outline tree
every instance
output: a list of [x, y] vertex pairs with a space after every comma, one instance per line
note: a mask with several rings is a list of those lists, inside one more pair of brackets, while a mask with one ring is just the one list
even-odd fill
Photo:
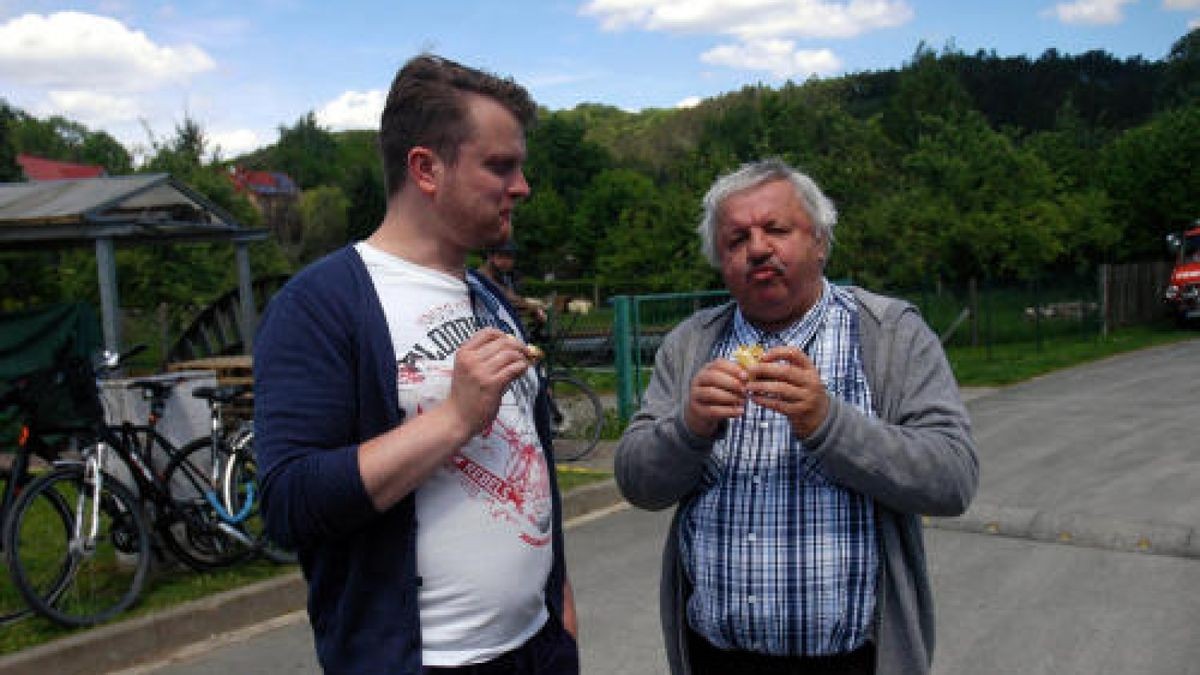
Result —
[[348, 201], [346, 232], [346, 238], [350, 241], [357, 241], [369, 237], [382, 222], [386, 209], [386, 199], [382, 176], [367, 165], [360, 165], [352, 171], [348, 189], [346, 194]]
[[292, 127], [280, 126], [279, 139], [268, 154], [269, 166], [261, 167], [285, 172], [303, 189], [324, 185], [338, 184], [339, 174], [339, 147], [332, 135], [318, 124], [314, 112], [310, 111], [299, 119]]
[[3, 99], [0, 99], [0, 182], [16, 182], [22, 180], [23, 176], [20, 166], [16, 162], [17, 153], [13, 143], [13, 130], [16, 123], [16, 115]]
[[301, 195], [299, 205], [303, 236], [298, 258], [299, 264], [305, 264], [343, 245], [347, 238], [347, 212], [350, 202], [340, 188], [332, 186], [320, 186], [304, 191]]
[[124, 175], [132, 172], [132, 159], [130, 153], [106, 132], [93, 132], [80, 124], [55, 115], [43, 121], [13, 110], [13, 116], [10, 123], [11, 144], [15, 151], [61, 161], [100, 165], [111, 175]]
[[905, 166], [913, 185], [910, 207], [897, 206], [898, 210], [920, 211], [925, 218], [935, 218], [936, 257], [958, 281], [964, 280], [982, 270], [994, 279], [1034, 277], [1039, 269], [1059, 259], [1065, 252], [1065, 235], [1073, 228], [1091, 225], [1070, 219], [1078, 212], [1063, 207], [1053, 172], [1039, 157], [1016, 146], [1010, 137], [991, 130], [981, 115], [970, 112], [953, 121], [927, 116], [919, 122], [925, 130], [915, 150], [906, 157]]
[[1164, 63], [1164, 71], [1159, 92], [1159, 98], [1163, 107], [1172, 107], [1195, 103], [1200, 97], [1200, 28], [1195, 28], [1172, 45]]
[[1200, 103], [1161, 113], [1150, 122], [1123, 134], [1105, 149], [1101, 157], [1107, 191], [1113, 201], [1112, 218], [1124, 228], [1121, 257], [1130, 260], [1163, 255], [1163, 238], [1166, 233], [1180, 229], [1200, 216], [1200, 174], [1196, 159], [1200, 154]]
[[959, 80], [948, 59], [942, 59], [923, 42], [917, 48], [911, 62], [901, 73], [896, 92], [891, 98], [882, 119], [883, 127], [892, 140], [905, 147], [914, 147], [919, 143], [923, 130], [922, 119], [951, 118], [974, 108], [969, 95]]

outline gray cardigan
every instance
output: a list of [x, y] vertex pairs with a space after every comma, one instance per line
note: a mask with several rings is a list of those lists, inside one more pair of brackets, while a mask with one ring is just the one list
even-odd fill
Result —
[[[828, 417], [805, 445], [820, 458], [829, 477], [874, 499], [881, 550], [881, 580], [877, 608], [877, 675], [916, 675], [929, 672], [934, 644], [933, 602], [926, 565], [919, 515], [952, 516], [965, 512], [978, 486], [978, 465], [969, 419], [940, 343], [912, 305], [851, 287], [859, 305], [864, 365], [878, 419], [869, 418], [841, 400], [831, 399]], [[640, 407], [620, 441], [615, 458], [616, 480], [627, 501], [643, 509], [658, 510], [689, 501], [700, 480], [713, 440], [693, 435], [681, 421], [692, 379], [708, 360], [715, 342], [733, 315], [733, 304], [697, 312], [669, 333], [658, 351], [653, 375]], [[677, 533], [681, 509], [677, 509], [664, 550], [659, 608], [672, 675], [689, 675], [684, 601], [689, 593], [678, 558]]]

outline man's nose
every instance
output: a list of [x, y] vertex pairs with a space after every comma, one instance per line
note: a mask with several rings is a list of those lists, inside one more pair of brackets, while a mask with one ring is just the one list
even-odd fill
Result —
[[516, 199], [523, 199], [529, 196], [531, 189], [522, 170], [518, 171], [516, 178], [510, 188], [510, 194]]
[[768, 257], [772, 254], [769, 240], [765, 233], [758, 229], [750, 229], [747, 241], [747, 254], [751, 259], [756, 260]]

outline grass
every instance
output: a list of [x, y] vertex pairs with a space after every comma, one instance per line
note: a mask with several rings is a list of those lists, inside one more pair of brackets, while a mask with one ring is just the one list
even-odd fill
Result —
[[[263, 561], [255, 561], [228, 568], [204, 573], [198, 573], [177, 565], [162, 569], [153, 574], [142, 597], [135, 607], [120, 618], [127, 619], [145, 615], [287, 573], [298, 568], [292, 565], [282, 566]], [[70, 629], [62, 627], [42, 617], [34, 616], [0, 628], [0, 655], [11, 653], [89, 629], [85, 628]], [[561, 467], [558, 471], [560, 490], [565, 493], [576, 487], [612, 477], [608, 472], [572, 467]], [[0, 609], [6, 611], [21, 600], [5, 569], [0, 569]]]
[[1200, 337], [1200, 333], [1171, 327], [1164, 323], [1122, 328], [1111, 332], [1107, 337], [1093, 336], [1072, 336], [1042, 341], [1040, 345], [1033, 341], [1018, 342], [994, 345], [989, 347], [952, 347], [947, 350], [947, 356], [961, 386], [1002, 386], [1012, 384], [1057, 370], [1123, 353]]

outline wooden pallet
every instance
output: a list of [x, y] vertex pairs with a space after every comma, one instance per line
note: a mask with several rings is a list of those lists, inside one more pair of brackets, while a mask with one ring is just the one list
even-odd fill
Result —
[[[167, 367], [167, 372], [192, 371], [214, 371], [218, 385], [246, 385], [253, 386], [252, 359], [250, 355], [208, 357], [170, 363]], [[226, 408], [226, 412], [229, 417], [241, 419], [251, 419], [253, 415], [253, 390], [243, 400]]]

